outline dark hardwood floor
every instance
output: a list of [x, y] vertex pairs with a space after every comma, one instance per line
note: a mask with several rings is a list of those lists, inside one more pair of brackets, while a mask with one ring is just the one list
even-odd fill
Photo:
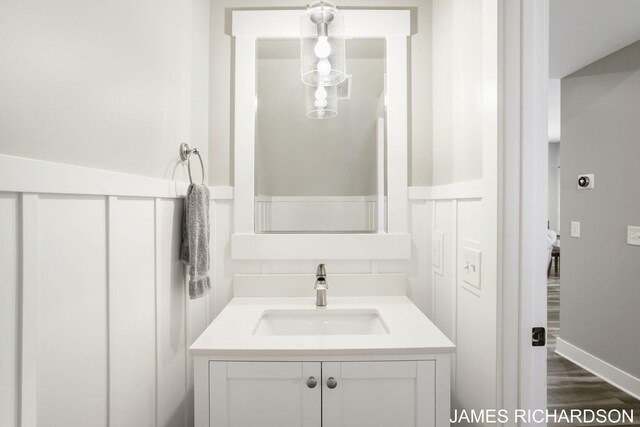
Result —
[[[571, 362], [556, 354], [556, 340], [560, 330], [560, 278], [552, 275], [548, 281], [548, 313], [547, 358], [548, 406], [549, 410], [565, 410], [578, 409], [633, 410], [634, 414], [634, 423], [625, 425], [640, 426], [640, 401], [625, 393]], [[589, 424], [571, 424], [567, 423], [555, 424], [549, 424], [550, 427], [557, 426], [582, 425], [616, 425], [593, 423]]]

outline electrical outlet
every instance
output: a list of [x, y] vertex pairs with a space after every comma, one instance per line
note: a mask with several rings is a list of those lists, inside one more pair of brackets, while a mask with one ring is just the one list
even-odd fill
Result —
[[628, 226], [627, 229], [627, 244], [632, 245], [640, 246], [640, 227], [636, 226]]
[[443, 263], [444, 241], [444, 234], [441, 232], [434, 232], [432, 239], [432, 248], [431, 253], [433, 270], [437, 273], [441, 275], [443, 274]]
[[571, 224], [571, 237], [578, 238], [582, 237], [581, 236], [581, 223], [576, 221], [572, 221]]

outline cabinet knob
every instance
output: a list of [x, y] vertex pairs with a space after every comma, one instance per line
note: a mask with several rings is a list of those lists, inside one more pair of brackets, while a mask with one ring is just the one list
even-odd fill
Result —
[[307, 379], [306, 383], [307, 387], [311, 388], [315, 388], [317, 384], [317, 380], [312, 376], [311, 376]]
[[329, 389], [333, 389], [337, 387], [337, 381], [335, 378], [331, 377], [330, 376], [327, 380], [327, 386]]

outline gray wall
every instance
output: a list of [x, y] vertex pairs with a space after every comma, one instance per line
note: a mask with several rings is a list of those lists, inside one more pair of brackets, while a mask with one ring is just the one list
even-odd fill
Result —
[[[563, 233], [561, 263], [561, 338], [591, 354], [632, 375], [640, 378], [640, 309], [640, 247], [626, 245], [626, 225], [640, 225], [640, 97], [640, 42], [637, 42], [569, 76], [562, 81], [562, 127], [561, 162], [562, 166], [561, 207], [562, 230], [569, 230], [570, 221], [582, 221], [582, 238], [574, 239]], [[577, 191], [576, 178], [579, 173], [596, 173], [596, 189], [589, 191]]]
[[[101, 3], [66, 0], [62, 3], [43, 0], [26, 0], [18, 2], [5, 2], [0, 17], [0, 28], [7, 37], [0, 37], [0, 98], [4, 101], [0, 107], [0, 153], [166, 178], [184, 178], [176, 153], [178, 142], [184, 140], [200, 147], [209, 166], [209, 184], [228, 185], [233, 183], [232, 85], [233, 57], [230, 16], [233, 8], [302, 7], [307, 3], [295, 0], [190, 0], [185, 3], [177, 0], [161, 0], [152, 3], [121, 0]], [[432, 176], [432, 0], [407, 0], [400, 5], [394, 0], [349, 0], [340, 2], [341, 7], [410, 8], [412, 12], [410, 91], [409, 182], [413, 185], [430, 185]]]
[[209, 0], [110, 1], [106, 2], [75, 0], [53, 2], [46, 0], [2, 1], [0, 20], [0, 153], [18, 156], [170, 179], [184, 179], [184, 171], [178, 157], [179, 143], [183, 141], [200, 147], [206, 162], [208, 146], [208, 70]]

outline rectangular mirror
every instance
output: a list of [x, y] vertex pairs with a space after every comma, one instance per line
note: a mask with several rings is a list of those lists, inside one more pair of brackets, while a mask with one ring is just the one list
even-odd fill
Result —
[[337, 117], [317, 119], [307, 118], [308, 105], [313, 106], [315, 88], [303, 84], [300, 77], [300, 42], [296, 39], [276, 40], [262, 39], [256, 45], [255, 192], [255, 233], [381, 233], [387, 230], [386, 197], [387, 193], [386, 162], [385, 154], [387, 150], [385, 74], [385, 39], [351, 39], [346, 41], [346, 64], [348, 79], [337, 87]]

